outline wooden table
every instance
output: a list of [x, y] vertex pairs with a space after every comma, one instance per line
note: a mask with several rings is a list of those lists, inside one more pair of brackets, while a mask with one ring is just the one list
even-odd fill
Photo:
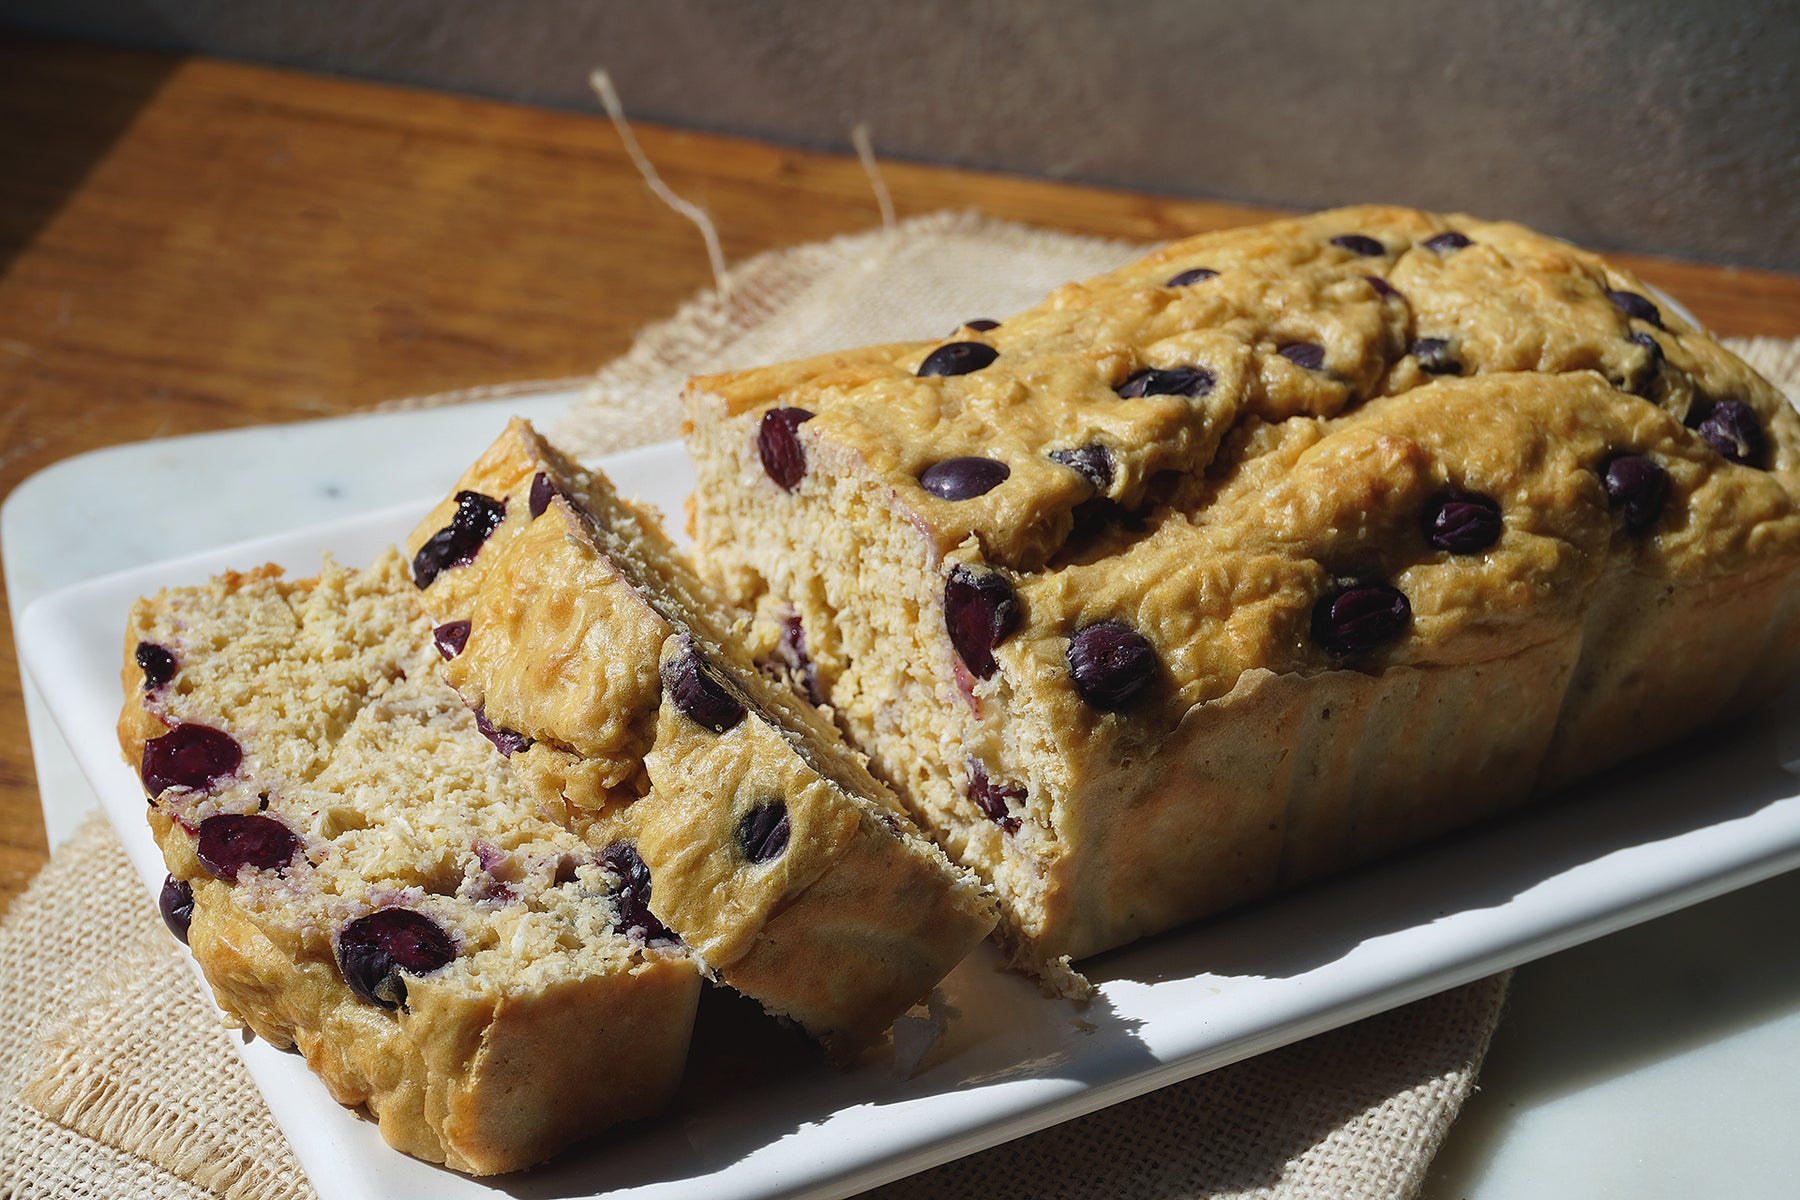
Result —
[[[355, 412], [392, 398], [486, 384], [584, 374], [625, 349], [636, 330], [712, 282], [696, 229], [650, 195], [609, 123], [600, 118], [234, 64], [0, 35], [0, 496], [38, 468], [79, 452], [137, 439]], [[877, 202], [858, 161], [711, 135], [640, 126], [640, 142], [669, 185], [713, 214], [728, 260], [875, 225]], [[900, 217], [959, 207], [1071, 231], [1150, 241], [1264, 218], [1269, 211], [887, 161], [882, 169]], [[1723, 334], [1800, 335], [1800, 277], [1620, 256]], [[0, 909], [47, 859], [10, 623], [0, 614]]]

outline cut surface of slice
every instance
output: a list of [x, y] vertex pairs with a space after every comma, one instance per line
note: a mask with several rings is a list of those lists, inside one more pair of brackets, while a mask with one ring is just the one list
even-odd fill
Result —
[[223, 1009], [273, 1045], [299, 1048], [337, 1101], [369, 1111], [387, 1142], [407, 1153], [475, 1175], [515, 1170], [664, 1104], [680, 1080], [698, 995], [700, 971], [675, 941], [630, 918], [628, 872], [544, 812], [456, 694], [437, 677], [440, 655], [403, 560], [391, 551], [365, 572], [328, 564], [318, 578], [290, 580], [273, 567], [221, 576], [205, 586], [169, 589], [134, 606], [126, 635], [121, 746], [146, 783], [151, 827], [163, 851], [188, 943]]

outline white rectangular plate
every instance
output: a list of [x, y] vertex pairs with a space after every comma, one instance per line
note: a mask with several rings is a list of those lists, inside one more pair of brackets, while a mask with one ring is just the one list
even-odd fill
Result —
[[[1000, 972], [985, 948], [948, 978], [943, 990], [958, 1016], [913, 1078], [899, 1078], [885, 1052], [849, 1072], [835, 1072], [727, 1011], [706, 1031], [674, 1109], [531, 1172], [483, 1183], [390, 1152], [370, 1124], [334, 1104], [300, 1059], [252, 1041], [242, 1055], [315, 1186], [326, 1200], [487, 1197], [842, 1197], [1800, 866], [1800, 783], [1784, 764], [1800, 758], [1773, 711], [1742, 728], [1699, 738], [1599, 780], [1522, 817], [1468, 833], [1278, 900], [1132, 946], [1084, 964], [1100, 993], [1088, 1008], [1042, 998], [1031, 984]], [[269, 560], [310, 575], [324, 552], [357, 564], [401, 537], [430, 506], [422, 502], [132, 570], [44, 596], [23, 614], [18, 640], [22, 656], [149, 888], [159, 887], [165, 869], [144, 825], [142, 788], [115, 748], [122, 628], [134, 597]], [[602, 461], [623, 491], [677, 514], [693, 477], [682, 448], [670, 442]]]

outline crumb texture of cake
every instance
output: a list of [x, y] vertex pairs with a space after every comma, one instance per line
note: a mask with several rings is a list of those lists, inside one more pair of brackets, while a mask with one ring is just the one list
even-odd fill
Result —
[[700, 568], [729, 603], [753, 609], [752, 651], [795, 668], [933, 837], [994, 885], [1017, 961], [1042, 971], [1513, 808], [1756, 702], [1800, 660], [1800, 420], [1773, 386], [1602, 258], [1511, 224], [1367, 206], [1180, 240], [1119, 271], [1060, 288], [1035, 309], [934, 342], [877, 346], [691, 381], [683, 402], [698, 484], [688, 512]]
[[478, 1176], [527, 1167], [618, 1122], [653, 1114], [673, 1094], [685, 1062], [701, 973], [676, 942], [632, 917], [630, 871], [545, 814], [457, 694], [437, 677], [442, 660], [405, 561], [391, 551], [365, 572], [327, 564], [318, 578], [290, 580], [274, 567], [222, 576], [203, 586], [169, 589], [134, 606], [126, 634], [120, 742], [150, 796], [149, 819], [170, 871], [161, 906], [171, 930], [186, 941], [225, 1011], [275, 1046], [298, 1048], [338, 1102], [366, 1110], [396, 1149]]
[[567, 460], [522, 421], [515, 421], [407, 541], [416, 564], [433, 556], [472, 505], [504, 514], [472, 552], [435, 572], [413, 572], [433, 621], [461, 629], [443, 675], [482, 718], [534, 794], [594, 846], [629, 849], [642, 865], [642, 899], [651, 918], [670, 928], [708, 972], [811, 1033], [838, 1057], [852, 1057], [923, 996], [993, 929], [996, 918], [984, 885], [924, 837], [888, 787], [875, 779], [829, 720], [784, 683], [765, 677], [742, 645], [748, 621], [722, 606], [649, 515], [620, 499], [604, 476]]

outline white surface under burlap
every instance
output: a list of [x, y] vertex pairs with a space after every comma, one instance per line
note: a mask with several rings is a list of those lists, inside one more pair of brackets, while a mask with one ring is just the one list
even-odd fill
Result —
[[[0, 1198], [230, 1197], [236, 1200], [303, 1200], [314, 1195], [236, 1056], [212, 1003], [194, 982], [103, 818], [96, 815], [69, 841], [0, 923]], [[1470, 1090], [1507, 989], [1498, 976], [1175, 1086], [882, 1189], [883, 1200], [907, 1197], [1158, 1197], [1409, 1197]], [[726, 298], [708, 294], [642, 336], [631, 352], [598, 374], [589, 397], [557, 432], [588, 455], [675, 436], [680, 418], [674, 395], [685, 375], [882, 340], [935, 337], [971, 316], [1006, 316], [1062, 283], [1121, 263], [1141, 248], [941, 214], [886, 230], [768, 255], [735, 269]], [[1799, 371], [1796, 343], [1765, 341], [1733, 345], [1790, 390]]]

